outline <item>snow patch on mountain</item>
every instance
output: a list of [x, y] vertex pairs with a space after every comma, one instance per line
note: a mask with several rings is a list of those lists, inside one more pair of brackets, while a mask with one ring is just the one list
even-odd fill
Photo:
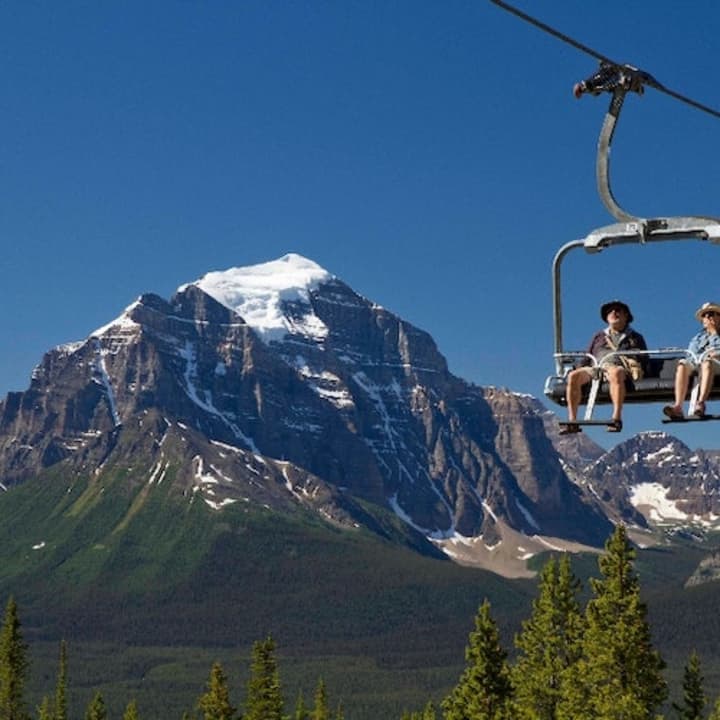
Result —
[[96, 371], [99, 376], [99, 381], [105, 390], [107, 399], [114, 425], [117, 427], [121, 425], [120, 417], [118, 412], [116, 400], [112, 385], [111, 379], [108, 373], [105, 361], [106, 350], [102, 348], [98, 339], [93, 340], [96, 358], [95, 361], [95, 367]]
[[326, 370], [314, 371], [303, 356], [298, 355], [289, 360], [289, 364], [305, 379], [314, 392], [338, 408], [347, 408], [354, 407], [354, 400], [340, 378], [333, 373]]
[[540, 527], [532, 515], [523, 505], [517, 497], [514, 498], [516, 505], [523, 515], [526, 521], [536, 530], [540, 530]]
[[81, 348], [85, 346], [85, 341], [77, 341], [65, 343], [58, 345], [54, 348], [58, 353], [62, 354], [71, 355]]
[[236, 437], [242, 441], [253, 453], [260, 454], [253, 439], [244, 434], [240, 428], [229, 418], [227, 414], [220, 411], [213, 403], [211, 391], [202, 389], [198, 384], [197, 355], [196, 348], [187, 340], [184, 348], [178, 348], [178, 354], [185, 362], [184, 383], [184, 389], [189, 398], [199, 407], [223, 421], [232, 431]]
[[669, 490], [658, 483], [649, 482], [647, 483], [641, 483], [632, 487], [630, 491], [630, 502], [637, 508], [645, 506], [650, 508], [650, 519], [659, 522], [674, 520], [688, 520], [688, 515], [677, 507], [677, 503], [667, 498]]
[[457, 535], [454, 521], [452, 519], [452, 514], [450, 514], [451, 526], [446, 530], [436, 529], [432, 531], [415, 523], [411, 517], [401, 506], [398, 499], [397, 492], [394, 495], [388, 498], [388, 503], [396, 515], [405, 523], [428, 538], [432, 542], [449, 539]]
[[167, 471], [170, 465], [170, 462], [165, 460], [163, 455], [161, 459], [155, 464], [151, 470], [148, 484], [153, 485], [156, 481], [159, 486], [164, 479]]
[[[217, 476], [205, 471], [203, 458], [198, 455], [193, 458], [193, 463], [195, 470], [195, 478], [196, 482], [193, 488], [193, 494], [200, 492], [205, 503], [214, 510], [219, 510], [224, 507], [239, 501], [235, 498], [223, 498], [219, 500], [214, 499], [216, 494], [214, 487], [220, 484], [220, 480]], [[220, 475], [221, 480], [229, 481], [229, 478], [221, 473], [211, 463], [210, 467], [212, 471]]]
[[663, 464], [676, 461], [680, 459], [680, 455], [676, 452], [676, 444], [672, 441], [662, 447], [658, 451], [647, 453], [643, 461], [646, 463], [657, 463], [658, 466], [662, 466]]
[[[321, 341], [327, 336], [328, 329], [312, 310], [310, 295], [322, 283], [331, 280], [333, 276], [316, 263], [297, 254], [291, 253], [276, 260], [260, 264], [207, 273], [194, 284], [221, 304], [238, 314], [257, 332], [264, 342], [281, 341], [290, 333]], [[285, 310], [289, 304], [295, 305], [294, 312], [289, 313]], [[181, 291], [188, 286], [184, 285], [177, 289]], [[302, 312], [297, 312], [298, 306], [302, 308]]]
[[127, 306], [122, 314], [110, 322], [94, 331], [90, 334], [91, 338], [101, 337], [107, 334], [112, 330], [125, 334], [129, 331], [133, 331], [140, 326], [129, 315], [140, 303], [139, 299]]

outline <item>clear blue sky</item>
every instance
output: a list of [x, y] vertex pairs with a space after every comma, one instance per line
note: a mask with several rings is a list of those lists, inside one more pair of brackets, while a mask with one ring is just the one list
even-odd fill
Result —
[[[33, 367], [51, 346], [82, 338], [117, 315], [143, 291], [169, 297], [177, 286], [213, 270], [262, 262], [292, 252], [303, 254], [337, 275], [362, 294], [433, 334], [454, 372], [481, 385], [502, 386], [541, 397], [544, 378], [552, 370], [551, 259], [561, 245], [612, 221], [596, 195], [594, 169], [597, 136], [609, 97], [573, 99], [572, 84], [594, 72], [596, 61], [482, 0], [237, 0], [76, 1], [16, 0], [0, 4], [0, 234], [4, 278], [0, 394], [26, 388]], [[720, 300], [720, 248], [692, 242], [614, 249], [597, 257], [577, 253], [566, 263], [565, 304], [567, 345], [582, 348], [601, 323], [597, 309], [606, 298], [626, 298], [651, 346], [685, 345], [697, 326], [692, 313], [703, 300]], [[630, 0], [518, 0], [516, 5], [614, 59], [638, 65], [675, 90], [719, 108], [717, 39], [720, 5], [711, 0], [689, 2]], [[720, 122], [652, 90], [627, 100], [613, 148], [613, 187], [620, 204], [639, 215], [720, 214]], [[626, 433], [661, 427], [659, 406], [626, 409]], [[676, 432], [688, 445], [720, 448], [720, 423]]]

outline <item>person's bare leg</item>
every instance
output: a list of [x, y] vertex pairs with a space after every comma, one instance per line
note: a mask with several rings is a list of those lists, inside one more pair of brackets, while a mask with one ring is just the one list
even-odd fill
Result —
[[609, 392], [613, 407], [613, 412], [612, 419], [617, 421], [621, 420], [623, 403], [625, 398], [625, 370], [618, 366], [610, 366], [605, 370], [609, 386]]
[[694, 411], [694, 415], [698, 417], [703, 417], [706, 412], [705, 403], [710, 394], [713, 384], [715, 373], [715, 364], [709, 357], [701, 363], [699, 370], [699, 392], [697, 402]]
[[582, 392], [582, 387], [589, 382], [591, 378], [588, 372], [583, 369], [575, 369], [569, 373], [568, 378], [566, 392], [566, 398], [568, 410], [568, 421], [573, 422], [577, 420], [577, 412], [580, 404]]
[[712, 360], [708, 359], [701, 364], [700, 373], [700, 382], [699, 401], [704, 403], [708, 398], [713, 384], [715, 372], [715, 364]]
[[676, 368], [675, 381], [675, 402], [674, 409], [679, 412], [682, 412], [683, 406], [687, 393], [691, 371], [690, 365], [684, 362], [679, 362]]

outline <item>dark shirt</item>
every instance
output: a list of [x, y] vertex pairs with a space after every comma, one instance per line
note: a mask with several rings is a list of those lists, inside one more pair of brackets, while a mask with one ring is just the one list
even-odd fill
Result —
[[[647, 346], [645, 340], [641, 334], [628, 326], [620, 335], [619, 343], [615, 349], [609, 342], [609, 328], [597, 332], [591, 340], [586, 353], [593, 355], [599, 361], [608, 354], [617, 350], [623, 351], [638, 350], [647, 350]], [[646, 371], [648, 358], [644, 355], [634, 356], [641, 364]], [[591, 365], [590, 358], [583, 360], [583, 365]], [[613, 364], [622, 364], [618, 356]]]

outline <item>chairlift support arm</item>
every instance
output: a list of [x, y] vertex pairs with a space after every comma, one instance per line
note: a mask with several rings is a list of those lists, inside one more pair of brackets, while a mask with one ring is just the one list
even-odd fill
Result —
[[601, 200], [606, 208], [614, 218], [621, 222], [633, 221], [637, 218], [621, 208], [615, 199], [610, 186], [610, 150], [613, 136], [623, 105], [627, 89], [618, 86], [613, 92], [612, 98], [602, 126], [598, 142], [596, 164], [596, 175], [597, 187]]
[[652, 225], [662, 224], [664, 220], [647, 221], [623, 209], [616, 200], [611, 188], [610, 177], [610, 155], [611, 145], [627, 93], [632, 92], [642, 95], [646, 84], [656, 87], [662, 87], [649, 74], [627, 65], [620, 66], [601, 61], [599, 70], [588, 79], [575, 85], [574, 94], [578, 97], [585, 93], [596, 95], [603, 91], [612, 93], [609, 106], [602, 124], [598, 140], [596, 162], [596, 180], [598, 193], [603, 204], [610, 214], [620, 222], [632, 222], [637, 221], [649, 223], [652, 230]]
[[490, 0], [494, 4], [524, 21], [568, 44], [599, 61], [599, 68], [592, 76], [581, 82], [575, 84], [573, 91], [577, 99], [584, 94], [598, 95], [603, 92], [611, 93], [612, 97], [599, 138], [596, 166], [597, 187], [602, 201], [606, 208], [615, 219], [621, 222], [637, 220], [638, 216], [633, 215], [624, 210], [616, 201], [610, 188], [609, 165], [609, 150], [627, 91], [643, 94], [646, 86], [652, 88], [705, 113], [720, 119], [720, 111], [679, 93], [662, 84], [649, 73], [631, 65], [619, 63], [614, 60], [502, 0]]

